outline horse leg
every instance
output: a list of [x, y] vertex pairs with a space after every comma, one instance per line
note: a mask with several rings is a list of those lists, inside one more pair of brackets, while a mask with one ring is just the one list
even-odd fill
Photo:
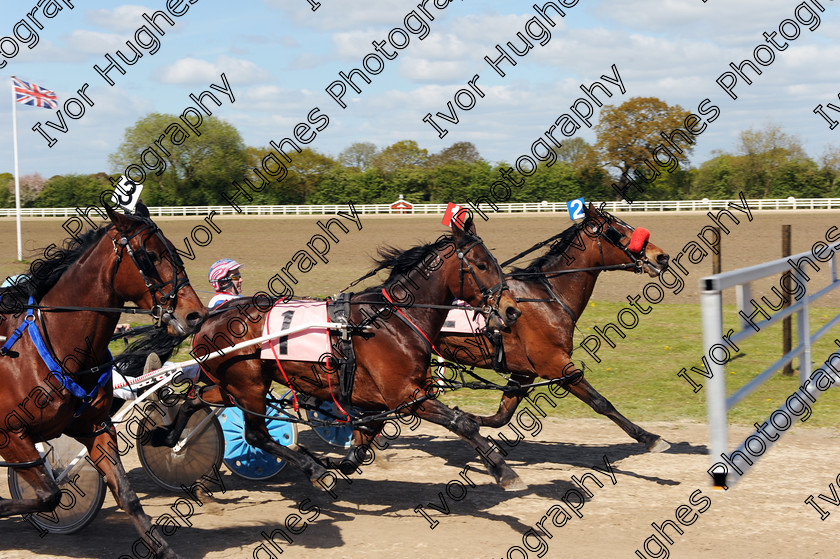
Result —
[[128, 514], [141, 538], [157, 557], [164, 559], [180, 559], [178, 555], [170, 548], [160, 533], [153, 533], [158, 527], [152, 524], [150, 519], [143, 510], [139, 499], [129, 484], [123, 467], [121, 463], [115, 428], [111, 426], [106, 432], [100, 434], [93, 438], [75, 437], [81, 442], [87, 446], [89, 454], [88, 460], [103, 475], [118, 505]]
[[566, 386], [568, 391], [587, 404], [597, 413], [607, 416], [631, 437], [644, 445], [649, 452], [662, 452], [670, 448], [670, 444], [659, 436], [643, 429], [629, 420], [616, 410], [612, 404], [588, 383], [586, 379], [581, 377], [579, 381], [571, 383]]
[[[509, 392], [504, 391], [497, 412], [491, 416], [480, 416], [469, 413], [467, 415], [481, 426], [485, 426], [493, 428], [501, 428], [508, 424], [525, 395], [521, 390]], [[511, 387], [516, 385], [509, 383]]]
[[[61, 496], [58, 486], [47, 472], [44, 465], [34, 466], [35, 467], [17, 469], [17, 475], [34, 488], [36, 497], [31, 499], [0, 499], [0, 517], [39, 512], [51, 512], [58, 506]], [[3, 457], [10, 462], [20, 463], [33, 461], [39, 459], [40, 455], [30, 439], [22, 439], [16, 436], [11, 436], [8, 445], [4, 450]]]
[[331, 458], [327, 460], [328, 467], [334, 469], [339, 469], [344, 475], [349, 475], [358, 470], [367, 457], [367, 452], [370, 448], [372, 442], [382, 429], [386, 420], [380, 420], [354, 428], [352, 443], [343, 459], [338, 460]]
[[437, 400], [429, 399], [418, 405], [414, 415], [444, 427], [468, 442], [478, 453], [481, 460], [499, 485], [507, 490], [523, 490], [527, 487], [521, 479], [505, 462], [501, 454], [485, 438], [480, 435], [478, 423], [466, 413], [459, 410], [453, 410]]
[[250, 445], [277, 456], [294, 464], [304, 472], [315, 485], [327, 472], [323, 464], [300, 445], [294, 450], [279, 443], [270, 436], [264, 418], [249, 412], [265, 415], [267, 410], [265, 396], [260, 397], [241, 397], [238, 402], [243, 412], [245, 426], [244, 433], [245, 441]]
[[191, 397], [187, 397], [183, 404], [177, 407], [174, 420], [170, 425], [158, 427], [150, 431], [150, 444], [155, 447], [162, 446], [166, 446], [172, 448], [179, 442], [181, 435], [193, 414], [202, 409], [209, 407], [208, 404], [213, 404], [226, 405], [220, 391], [219, 386], [214, 386], [203, 393], [200, 400], [197, 396]]

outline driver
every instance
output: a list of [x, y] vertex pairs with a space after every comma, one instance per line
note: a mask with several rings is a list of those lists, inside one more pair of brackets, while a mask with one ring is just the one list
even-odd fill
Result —
[[[226, 258], [217, 261], [209, 267], [208, 279], [215, 292], [207, 307], [212, 309], [227, 301], [241, 296], [242, 290], [242, 278], [240, 270], [243, 266], [234, 260]], [[204, 375], [200, 366], [195, 364], [183, 368], [181, 373], [176, 377], [178, 384], [186, 378], [193, 385], [200, 380], [210, 384], [210, 380]], [[123, 400], [131, 400], [136, 398], [137, 394], [129, 386], [114, 389], [114, 395]], [[143, 374], [161, 367], [160, 358], [155, 354], [149, 354]], [[123, 377], [119, 375], [114, 375], [114, 384], [122, 384]], [[163, 365], [173, 365], [171, 361], [166, 361]], [[112, 413], [120, 406], [116, 404]]]
[[243, 266], [234, 260], [226, 258], [216, 261], [210, 268], [208, 274], [209, 281], [216, 293], [207, 306], [211, 309], [231, 299], [239, 297], [242, 291], [242, 278], [240, 270]]

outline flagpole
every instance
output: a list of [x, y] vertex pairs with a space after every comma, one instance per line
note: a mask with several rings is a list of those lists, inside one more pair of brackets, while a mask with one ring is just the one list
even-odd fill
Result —
[[18, 261], [22, 261], [21, 226], [20, 188], [19, 179], [18, 152], [17, 132], [16, 103], [14, 88], [14, 80], [11, 83], [11, 93], [13, 112], [13, 124], [14, 168], [15, 193], [16, 213], [17, 252]]

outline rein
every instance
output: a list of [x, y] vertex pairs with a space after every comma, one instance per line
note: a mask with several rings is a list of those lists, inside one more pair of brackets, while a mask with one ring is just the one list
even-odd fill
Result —
[[[377, 413], [352, 416], [347, 415], [347, 419], [342, 418], [305, 401], [300, 402], [299, 407], [308, 410], [316, 410], [331, 417], [334, 421], [304, 419], [296, 409], [294, 414], [288, 412], [286, 408], [295, 407], [289, 398], [273, 399], [266, 404], [279, 413], [278, 417], [251, 411], [243, 407], [232, 395], [228, 395], [229, 401], [243, 412], [267, 420], [300, 423], [312, 427], [334, 426], [339, 424], [357, 426], [396, 417], [401, 410], [437, 397], [428, 393], [391, 409]], [[528, 391], [534, 388], [552, 385], [563, 386], [578, 382], [585, 374], [580, 370], [559, 379], [522, 384], [515, 380], [502, 375], [507, 381], [508, 385], [500, 385], [482, 377], [472, 370], [458, 365], [460, 382], [438, 377], [438, 382], [442, 381], [445, 385], [442, 389], [453, 390], [462, 388], [475, 389], [496, 390], [508, 393]], [[208, 402], [202, 398], [201, 389], [196, 394], [202, 403], [210, 407], [228, 407], [223, 404], [216, 404]], [[465, 381], [465, 374], [477, 379], [477, 381]]]
[[[36, 304], [33, 295], [29, 295], [28, 304], [20, 306], [18, 312], [24, 308], [28, 311], [22, 322], [0, 349], [0, 357], [9, 356], [12, 347], [27, 332], [42, 361], [68, 392], [81, 401], [75, 411], [73, 418], [77, 418], [96, 398], [100, 390], [105, 388], [111, 382], [113, 366], [118, 360], [112, 358], [109, 362], [97, 365], [87, 370], [73, 373], [65, 370], [57, 359], [42, 316], [42, 311], [53, 312], [66, 312], [79, 311], [113, 313], [149, 314], [154, 318], [156, 327], [161, 327], [172, 315], [171, 303], [177, 301], [177, 292], [190, 283], [185, 274], [179, 281], [177, 258], [157, 227], [150, 219], [142, 218], [144, 223], [130, 235], [126, 235], [114, 223], [113, 227], [120, 239], [106, 233], [112, 242], [116, 256], [111, 279], [112, 286], [121, 262], [123, 252], [127, 251], [152, 298], [153, 307], [148, 311], [134, 307], [113, 308], [62, 306], [44, 306]], [[150, 256], [145, 248], [145, 240], [155, 235], [168, 252], [173, 268], [172, 279], [166, 283], [159, 279], [152, 283], [148, 276], [156, 270]], [[101, 373], [99, 379], [88, 394], [72, 377], [90, 373]], [[131, 240], [147, 231], [151, 232], [146, 238], [140, 237], [140, 247], [135, 250], [131, 245]], [[31, 467], [37, 465], [34, 460], [31, 465], [14, 467]], [[35, 310], [41, 326], [36, 323]], [[168, 291], [163, 290], [169, 285], [173, 287]]]
[[[116, 258], [114, 266], [114, 276], [119, 267], [122, 257], [122, 252], [127, 252], [133, 262], [152, 298], [153, 305], [149, 312], [158, 327], [171, 320], [173, 305], [177, 305], [177, 294], [180, 289], [191, 284], [185, 272], [179, 280], [178, 270], [180, 259], [167, 243], [160, 230], [150, 219], [142, 218], [146, 223], [131, 235], [127, 236], [114, 225], [114, 229], [119, 235], [119, 240], [115, 237], [110, 237], [112, 241]], [[165, 282], [159, 279], [154, 284], [150, 281], [148, 276], [156, 270], [153, 262], [145, 248], [145, 239], [140, 238], [140, 247], [135, 250], [130, 243], [132, 239], [141, 235], [147, 231], [151, 231], [147, 237], [155, 236], [167, 250], [169, 260], [172, 265], [172, 279]], [[172, 289], [163, 291], [170, 284]], [[164, 311], [164, 303], [167, 307]]]
[[[21, 309], [36, 309], [45, 312], [74, 312], [83, 311], [109, 313], [142, 314], [153, 314], [153, 310], [147, 310], [136, 307], [121, 307], [117, 308], [101, 307], [56, 306], [49, 306], [34, 304], [27, 304], [16, 308]], [[0, 314], [17, 314], [17, 312], [0, 312]]]

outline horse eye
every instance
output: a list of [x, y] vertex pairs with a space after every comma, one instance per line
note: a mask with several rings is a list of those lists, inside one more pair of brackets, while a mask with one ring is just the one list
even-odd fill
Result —
[[477, 266], [478, 269], [482, 271], [484, 271], [488, 268], [487, 267], [484, 263], [478, 263]]
[[159, 256], [156, 252], [152, 251], [148, 252], [149, 260], [154, 264], [160, 262], [160, 260]]

